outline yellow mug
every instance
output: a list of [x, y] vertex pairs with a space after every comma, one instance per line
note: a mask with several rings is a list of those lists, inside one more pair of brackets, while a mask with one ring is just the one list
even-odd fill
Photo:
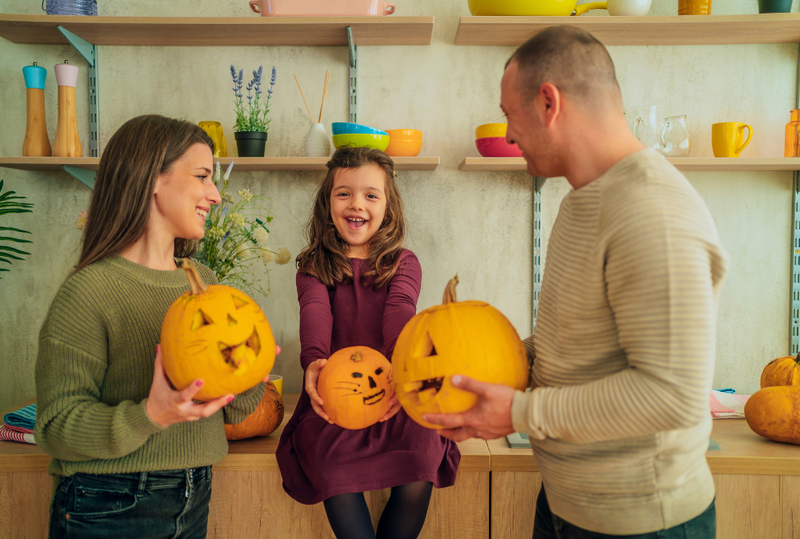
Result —
[[213, 155], [214, 158], [223, 157], [227, 157], [227, 151], [226, 144], [222, 127], [220, 123], [216, 121], [201, 121], [198, 125], [202, 130], [206, 132], [215, 144], [215, 151]]
[[[712, 146], [715, 157], [738, 157], [742, 151], [749, 143], [753, 134], [753, 130], [751, 126], [740, 122], [721, 122], [712, 125]], [[744, 136], [744, 129], [748, 129], [748, 139], [742, 143]]]
[[283, 377], [279, 375], [270, 374], [269, 380], [275, 387], [278, 393], [282, 398], [283, 392]]

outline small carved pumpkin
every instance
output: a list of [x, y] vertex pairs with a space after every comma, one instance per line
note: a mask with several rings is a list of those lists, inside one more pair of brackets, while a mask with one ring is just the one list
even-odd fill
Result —
[[748, 425], [757, 435], [776, 441], [800, 445], [800, 384], [790, 386], [776, 386], [760, 389], [750, 396], [745, 404], [744, 411]]
[[448, 283], [441, 306], [434, 306], [414, 316], [401, 331], [394, 350], [392, 361], [398, 398], [406, 413], [419, 424], [429, 428], [442, 428], [422, 420], [424, 413], [464, 413], [476, 404], [477, 396], [473, 393], [455, 388], [450, 381], [455, 374], [466, 375], [482, 382], [502, 384], [522, 391], [527, 386], [529, 367], [525, 349], [515, 329], [502, 313], [485, 302], [476, 301], [456, 302], [456, 287], [458, 280], [457, 276]]
[[760, 383], [761, 388], [777, 386], [785, 386], [800, 385], [800, 354], [796, 357], [789, 356], [776, 359], [767, 364], [762, 372]]
[[164, 367], [168, 378], [176, 389], [181, 390], [200, 377], [205, 383], [194, 398], [200, 401], [207, 401], [228, 394], [238, 394], [251, 388], [263, 380], [273, 367], [275, 356], [275, 341], [269, 324], [258, 304], [243, 292], [225, 285], [206, 286], [201, 280], [192, 262], [183, 258], [178, 265], [186, 271], [192, 289], [178, 298], [169, 308], [162, 324], [161, 345]]
[[320, 372], [318, 380], [318, 390], [323, 402], [323, 408], [333, 422], [346, 429], [363, 429], [376, 423], [390, 410], [390, 401], [395, 393], [392, 372], [392, 364], [376, 350], [363, 346], [355, 346], [341, 349], [332, 355]]
[[268, 381], [264, 395], [255, 411], [248, 415], [244, 421], [233, 425], [225, 424], [226, 436], [228, 440], [238, 440], [261, 436], [267, 436], [276, 430], [282, 422], [284, 417], [284, 407], [281, 396], [273, 384]]

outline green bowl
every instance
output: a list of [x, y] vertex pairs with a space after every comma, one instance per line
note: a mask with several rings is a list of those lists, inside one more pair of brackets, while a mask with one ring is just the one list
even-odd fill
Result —
[[385, 151], [391, 138], [387, 135], [361, 134], [341, 134], [332, 136], [334, 147], [337, 148], [344, 146], [363, 147], [367, 147]]

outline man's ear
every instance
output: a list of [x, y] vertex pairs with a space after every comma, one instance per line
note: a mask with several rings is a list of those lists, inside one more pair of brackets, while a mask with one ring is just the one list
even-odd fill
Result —
[[557, 87], [551, 83], [546, 82], [541, 84], [538, 95], [537, 111], [542, 117], [544, 125], [549, 128], [560, 114], [562, 102], [562, 97]]

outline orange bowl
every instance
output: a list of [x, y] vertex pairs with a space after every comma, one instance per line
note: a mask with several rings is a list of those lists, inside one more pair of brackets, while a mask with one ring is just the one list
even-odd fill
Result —
[[489, 123], [478, 126], [475, 131], [476, 139], [486, 138], [505, 137], [507, 132], [507, 123]]
[[423, 132], [419, 130], [413, 129], [393, 129], [384, 131], [390, 136], [390, 139], [413, 140], [423, 140]]
[[385, 151], [386, 154], [393, 157], [415, 157], [420, 153], [423, 142], [422, 140], [415, 140], [390, 138], [389, 143]]

